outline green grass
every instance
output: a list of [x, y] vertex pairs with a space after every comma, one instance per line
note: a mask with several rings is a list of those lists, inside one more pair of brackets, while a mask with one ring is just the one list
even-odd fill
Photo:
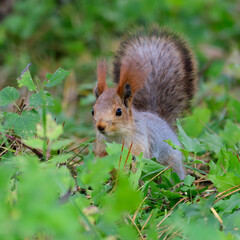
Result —
[[[100, 1], [73, 1], [58, 3], [54, 1], [42, 1], [37, 8], [36, 3], [30, 0], [16, 2], [11, 13], [5, 18], [0, 26], [0, 58], [1, 66], [0, 115], [0, 239], [202, 239], [240, 239], [240, 105], [239, 31], [238, 24], [240, 20], [235, 1], [160, 1]], [[111, 62], [112, 53], [122, 34], [133, 26], [147, 26], [153, 23], [170, 26], [174, 30], [182, 32], [188, 37], [196, 53], [199, 64], [199, 87], [190, 112], [176, 123], [181, 146], [176, 146], [170, 141], [166, 141], [173, 147], [182, 151], [187, 176], [183, 181], [169, 168], [162, 166], [155, 161], [136, 155], [136, 161], [132, 161], [131, 153], [120, 145], [114, 143], [107, 146], [108, 156], [100, 159], [94, 155], [94, 133], [91, 121], [91, 109], [95, 99], [92, 93], [95, 83], [95, 71], [97, 58], [104, 55]]]

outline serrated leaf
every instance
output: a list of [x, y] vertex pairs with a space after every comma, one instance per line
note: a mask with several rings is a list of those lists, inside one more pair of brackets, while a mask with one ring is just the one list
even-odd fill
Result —
[[46, 91], [42, 90], [39, 92], [31, 95], [29, 101], [30, 105], [36, 108], [37, 107], [42, 106], [45, 102], [46, 106], [53, 106], [54, 104], [53, 105], [53, 100], [51, 94], [50, 94]]
[[88, 186], [90, 186], [94, 189], [98, 188], [109, 178], [110, 174], [109, 175], [110, 172], [113, 168], [113, 158], [114, 158], [118, 157], [115, 155], [111, 155], [111, 157], [109, 156], [107, 156], [103, 158], [98, 158], [93, 161], [87, 161], [85, 164], [85, 168], [86, 170], [80, 174], [80, 181]]
[[195, 179], [195, 177], [190, 176], [192, 175], [187, 175], [184, 180], [184, 184], [187, 186], [191, 186]]
[[188, 137], [184, 130], [183, 129], [179, 120], [177, 121], [177, 125], [179, 132], [179, 139], [180, 141], [184, 146], [187, 151], [192, 152], [196, 154], [199, 152], [203, 151], [204, 149], [203, 147], [197, 139]]
[[184, 149], [172, 142], [172, 140], [168, 139], [170, 140], [164, 140], [164, 142], [168, 143], [172, 148], [180, 151], [183, 153], [187, 161], [188, 158], [189, 152], [190, 151], [188, 151], [185, 149]]
[[36, 87], [34, 83], [30, 73], [29, 71], [29, 67], [31, 64], [30, 62], [25, 69], [23, 71], [20, 77], [18, 78], [17, 79], [18, 85], [21, 89], [22, 86], [26, 86], [27, 87], [29, 91], [35, 91], [36, 89]]
[[240, 207], [240, 193], [236, 193], [236, 194], [231, 196], [229, 199], [221, 200], [214, 204], [214, 207], [220, 208], [223, 212], [223, 213], [227, 212], [231, 212], [234, 209], [236, 209]]
[[201, 137], [201, 142], [202, 142], [206, 149], [206, 150], [213, 151], [218, 154], [220, 150], [224, 145], [222, 140], [223, 139], [219, 137], [219, 136], [215, 134], [211, 134], [207, 132]]
[[147, 177], [149, 175], [156, 174], [161, 171], [166, 167], [164, 166], [159, 163], [155, 161], [150, 159], [142, 158], [141, 160], [143, 167], [142, 171], [147, 174], [143, 175], [143, 178]]
[[107, 217], [112, 220], [115, 220], [120, 219], [122, 214], [126, 212], [136, 210], [139, 205], [141, 201], [141, 197], [140, 192], [136, 190], [133, 188], [131, 183], [128, 178], [124, 175], [120, 173], [119, 175], [118, 182], [116, 189], [116, 191], [112, 194], [106, 195], [105, 200], [104, 198], [103, 204], [106, 213], [108, 213]]
[[240, 129], [238, 125], [234, 123], [230, 120], [228, 119], [223, 131], [220, 133], [220, 137], [222, 137], [226, 144], [228, 144], [229, 147], [233, 147], [233, 145], [240, 141]]
[[211, 111], [207, 108], [195, 108], [192, 115], [187, 117], [183, 119], [183, 127], [187, 135], [193, 137], [197, 137], [203, 130], [205, 124], [207, 124], [210, 119], [211, 113]]
[[121, 153], [122, 145], [114, 142], [112, 143], [106, 143], [107, 147], [106, 146], [106, 151], [109, 155], [114, 154], [115, 154], [119, 155], [119, 157], [117, 161], [114, 161], [115, 167], [118, 168], [118, 165], [120, 160], [120, 156], [121, 154], [123, 156], [121, 158], [120, 169], [124, 168], [125, 163], [126, 159], [127, 161], [126, 164], [128, 164], [132, 162], [132, 154], [130, 153], [127, 160], [127, 155], [128, 155], [129, 150], [128, 149], [124, 147], [123, 150], [123, 152]]
[[[49, 113], [46, 118], [46, 132], [47, 138], [51, 141], [58, 139], [59, 137], [63, 132], [63, 126], [61, 124], [57, 124], [52, 118], [52, 117]], [[42, 138], [44, 137], [44, 130], [42, 125], [38, 124], [37, 127], [37, 135]]]
[[7, 129], [13, 128], [15, 132], [18, 136], [23, 137], [23, 138], [33, 136], [36, 131], [36, 124], [40, 121], [40, 117], [38, 113], [31, 111], [25, 111], [27, 112], [23, 112], [22, 115], [19, 115], [15, 113], [8, 113], [6, 114], [6, 118], [4, 124], [4, 128]]
[[31, 138], [33, 139], [28, 139], [23, 141], [23, 143], [27, 145], [28, 146], [32, 147], [33, 148], [42, 150], [43, 149], [43, 145], [44, 141], [42, 139], [36, 138]]
[[55, 73], [51, 75], [49, 74], [47, 74], [46, 78], [48, 79], [46, 83], [45, 84], [46, 87], [50, 87], [54, 86], [58, 84], [66, 78], [70, 73], [70, 71], [67, 71], [61, 68], [59, 68]]
[[213, 175], [209, 174], [208, 176], [210, 180], [214, 183], [214, 186], [216, 186], [220, 192], [223, 191], [224, 191], [235, 186], [236, 186], [240, 185], [240, 177], [236, 175], [235, 174], [230, 172], [223, 176]]
[[55, 156], [50, 159], [50, 161], [56, 163], [60, 163], [65, 162], [72, 157], [73, 157], [73, 154], [72, 153], [69, 153], [65, 154], [63, 156], [63, 154]]
[[168, 198], [171, 199], [180, 198], [183, 196], [181, 194], [172, 192], [168, 190], [160, 190], [161, 194], [162, 194]]
[[13, 87], [8, 87], [4, 88], [4, 89], [0, 91], [0, 106], [4, 106], [9, 104], [13, 102], [20, 97], [20, 95], [17, 90]]
[[240, 101], [236, 100], [238, 99], [230, 98], [230, 100], [228, 104], [227, 103], [227, 107], [230, 117], [233, 121], [237, 121], [240, 122]]
[[63, 149], [68, 145], [74, 141], [70, 139], [65, 139], [63, 140], [59, 140], [55, 142], [54, 141], [51, 145], [51, 150], [55, 150], [54, 151], [56, 150]]

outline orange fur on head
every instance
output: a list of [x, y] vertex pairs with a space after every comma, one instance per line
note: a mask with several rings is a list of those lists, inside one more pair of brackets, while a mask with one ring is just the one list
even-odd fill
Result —
[[129, 58], [127, 57], [123, 58], [121, 62], [120, 75], [119, 83], [117, 88], [117, 92], [121, 98], [122, 96], [123, 98], [125, 84], [129, 84], [131, 88], [131, 94], [132, 96], [138, 91], [142, 88], [147, 78], [147, 77], [151, 70], [151, 65], [147, 64], [148, 63], [143, 64], [141, 59], [141, 61], [140, 61], [132, 56]]
[[98, 61], [97, 72], [97, 80], [98, 78], [97, 86], [97, 91], [98, 95], [101, 95], [103, 91], [107, 88], [106, 81], [107, 67], [105, 59], [101, 60]]

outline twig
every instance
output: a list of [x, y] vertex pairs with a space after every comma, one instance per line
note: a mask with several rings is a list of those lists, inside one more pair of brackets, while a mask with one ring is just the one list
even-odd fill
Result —
[[137, 214], [144, 201], [148, 198], [146, 196], [142, 201], [139, 206], [135, 212], [133, 217], [133, 221], [135, 221]]
[[179, 229], [173, 233], [169, 238], [169, 240], [175, 238], [176, 235], [180, 233], [178, 232], [181, 232], [181, 229]]
[[212, 204], [214, 204], [224, 198], [238, 191], [240, 191], [240, 188], [239, 188], [235, 190], [225, 195], [224, 195], [218, 199], [214, 201], [214, 203]]
[[10, 144], [11, 145], [5, 148], [1, 146], [3, 145], [0, 146], [1, 149], [4, 149], [4, 151], [0, 153], [0, 157], [1, 156], [6, 152], [7, 152], [10, 147], [11, 149], [11, 146], [16, 142], [14, 141]]
[[125, 168], [128, 158], [130, 154], [133, 143], [131, 143], [127, 156], [125, 161], [124, 168]]
[[162, 232], [158, 237], [158, 239], [160, 239], [164, 233], [165, 233], [171, 229], [173, 228], [173, 226], [169, 226], [168, 228], [162, 231]]
[[[175, 163], [174, 163], [170, 165], [166, 168], [161, 171], [149, 180], [148, 182], [150, 182], [160, 175], [167, 170], [172, 167]], [[138, 191], [142, 189], [144, 185], [142, 185], [138, 190]]]
[[[5, 134], [5, 138], [6, 136], [7, 138], [17, 142], [24, 146], [25, 147], [29, 149], [37, 155], [38, 155], [38, 156], [40, 159], [40, 161], [43, 161], [43, 154], [39, 151], [38, 150], [26, 145], [27, 144], [25, 144], [19, 139], [15, 137], [11, 136], [7, 134]], [[0, 132], [0, 135], [4, 135], [4, 134]]]
[[224, 172], [227, 173], [225, 169], [222, 164], [221, 162], [220, 164]]
[[232, 187], [216, 195], [216, 197], [218, 197], [224, 193], [229, 191], [235, 188], [236, 188], [240, 187], [240, 185], [238, 185], [233, 187]]
[[142, 232], [143, 230], [152, 216], [154, 214], [152, 213], [151, 213], [143, 225], [141, 229]]
[[210, 208], [212, 212], [217, 219], [220, 223], [222, 225], [223, 225], [223, 221], [222, 220], [216, 211], [212, 206], [211, 208]]
[[240, 163], [240, 158], [238, 152], [236, 155]]
[[137, 230], [142, 240], [144, 240], [144, 238], [141, 232], [138, 228], [137, 226], [129, 214], [128, 215], [129, 219], [130, 219], [134, 226]]
[[121, 155], [120, 156], [118, 169], [119, 169], [121, 164], [122, 156], [124, 145], [124, 137], [123, 140], [121, 152]]

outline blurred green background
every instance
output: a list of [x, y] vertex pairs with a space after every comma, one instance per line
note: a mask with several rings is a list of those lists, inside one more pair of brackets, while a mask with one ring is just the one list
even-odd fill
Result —
[[[55, 114], [58, 120], [66, 121], [67, 132], [82, 135], [92, 135], [91, 117], [90, 110], [94, 100], [92, 92], [96, 79], [95, 72], [97, 59], [102, 56], [106, 57], [110, 65], [112, 56], [119, 43], [121, 36], [130, 29], [137, 26], [149, 26], [154, 23], [163, 26], [167, 26], [176, 31], [184, 34], [191, 44], [197, 56], [201, 82], [212, 82], [216, 85], [222, 84], [231, 91], [233, 95], [238, 96], [240, 69], [239, 65], [240, 59], [240, 1], [234, 0], [229, 1], [223, 0], [187, 0], [183, 1], [175, 0], [153, 0], [149, 1], [143, 0], [107, 0], [98, 1], [94, 0], [2, 0], [0, 6], [0, 90], [8, 85], [16, 87], [16, 80], [28, 63], [32, 63], [30, 70], [35, 79], [43, 82], [47, 72], [53, 73], [59, 66], [72, 72], [65, 82], [52, 93], [55, 98], [55, 106], [51, 108], [51, 112]], [[27, 93], [22, 91], [22, 96], [27, 97]]]

